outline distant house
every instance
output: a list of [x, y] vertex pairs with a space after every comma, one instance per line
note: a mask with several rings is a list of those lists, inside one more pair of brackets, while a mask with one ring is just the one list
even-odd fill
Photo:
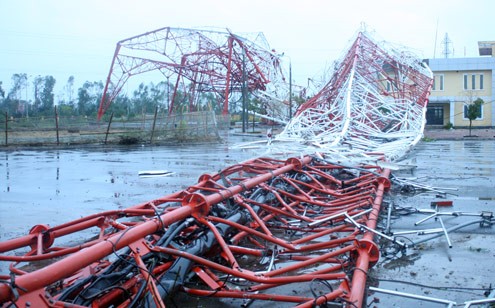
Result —
[[426, 60], [434, 76], [434, 81], [427, 109], [427, 125], [435, 125], [444, 126], [450, 123], [455, 127], [465, 127], [469, 126], [469, 120], [466, 115], [467, 111], [467, 105], [480, 98], [486, 103], [481, 108], [481, 117], [473, 121], [473, 127], [495, 127], [495, 41], [484, 41], [478, 43], [480, 57], [472, 58], [444, 58], [430, 59]]

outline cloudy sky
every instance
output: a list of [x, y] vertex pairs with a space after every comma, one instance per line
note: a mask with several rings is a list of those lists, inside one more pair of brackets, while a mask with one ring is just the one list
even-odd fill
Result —
[[385, 40], [410, 47], [422, 58], [442, 57], [442, 40], [447, 32], [452, 42], [454, 57], [478, 56], [477, 41], [482, 40], [495, 40], [495, 0], [452, 0], [448, 1], [426, 0], [407, 1], [389, 0], [332, 1], [328, 0], [252, 0], [248, 1], [220, 0], [139, 0], [0, 0], [0, 78], [7, 93], [10, 88], [12, 74], [25, 73], [32, 77], [50, 75], [55, 77], [59, 88], [63, 87], [71, 75], [75, 76], [76, 86], [80, 86], [84, 81], [105, 81], [117, 41], [166, 26], [184, 28], [201, 27], [228, 28], [235, 33], [252, 32], [263, 32], [271, 47], [289, 56], [292, 64], [294, 82], [305, 85], [308, 79], [320, 76], [328, 65], [339, 57], [363, 22]]

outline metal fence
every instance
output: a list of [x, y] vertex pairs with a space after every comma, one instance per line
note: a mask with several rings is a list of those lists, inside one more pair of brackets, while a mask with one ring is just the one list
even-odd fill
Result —
[[95, 118], [70, 116], [36, 117], [14, 118], [5, 113], [0, 120], [0, 124], [4, 132], [4, 138], [0, 141], [0, 146], [21, 145], [56, 145], [117, 143], [121, 144], [148, 143], [156, 144], [173, 142], [180, 143], [219, 139], [219, 129], [228, 128], [230, 121], [229, 116], [220, 116], [211, 111], [206, 111], [169, 115], [164, 111], [158, 112], [154, 114], [146, 114], [130, 119], [113, 117], [112, 115], [106, 120], [97, 121]]

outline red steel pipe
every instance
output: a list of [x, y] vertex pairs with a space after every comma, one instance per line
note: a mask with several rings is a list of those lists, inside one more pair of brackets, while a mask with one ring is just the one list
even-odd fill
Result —
[[[30, 292], [41, 288], [71, 275], [78, 270], [91, 264], [92, 263], [105, 257], [111, 253], [120, 249], [148, 235], [156, 232], [163, 226], [168, 226], [174, 222], [182, 220], [190, 216], [194, 213], [202, 215], [208, 213], [210, 204], [216, 204], [241, 192], [252, 188], [279, 175], [301, 167], [309, 162], [313, 159], [308, 156], [301, 160], [293, 159], [287, 160], [286, 164], [272, 171], [263, 173], [253, 178], [249, 178], [239, 184], [223, 190], [219, 193], [215, 193], [211, 195], [205, 196], [195, 193], [185, 196], [182, 207], [178, 208], [172, 212], [168, 212], [160, 216], [160, 220], [154, 219], [135, 226], [124, 231], [117, 233], [106, 240], [87, 248], [83, 251], [77, 252], [53, 264], [47, 266], [35, 272], [16, 277], [16, 284], [19, 288], [21, 294]], [[0, 283], [0, 302], [8, 301], [13, 295], [12, 290], [7, 283]], [[32, 240], [33, 236], [28, 239]]]
[[307, 282], [316, 279], [330, 280], [341, 279], [346, 279], [346, 273], [319, 274], [315, 275], [309, 274], [290, 276], [272, 277], [273, 271], [260, 275], [254, 275], [250, 273], [233, 269], [186, 252], [174, 249], [161, 247], [153, 247], [149, 249], [156, 252], [161, 252], [183, 258], [189, 259], [197, 263], [233, 276], [245, 279], [253, 282], [271, 284], [284, 284], [300, 282]]
[[[358, 251], [358, 257], [356, 261], [356, 268], [353, 273], [353, 277], [351, 285], [350, 302], [354, 304], [357, 307], [363, 307], [364, 293], [366, 288], [367, 274], [370, 264], [370, 252], [362, 247]], [[390, 183], [388, 179], [390, 175], [390, 169], [384, 169], [382, 173], [382, 177], [378, 179], [378, 186], [372, 212], [370, 214], [366, 226], [372, 229], [376, 229], [376, 227], [385, 189], [389, 187]], [[368, 231], [364, 233], [363, 239], [372, 242], [373, 240], [374, 234]]]
[[[156, 219], [148, 221], [120, 233], [114, 235], [105, 241], [101, 242], [82, 251], [80, 251], [57, 262], [42, 268], [35, 272], [16, 277], [16, 285], [19, 286], [19, 293], [22, 294], [37, 290], [71, 275], [82, 268], [92, 263], [105, 257], [113, 252], [118, 250], [142, 238], [159, 230], [163, 225], [168, 226], [174, 222], [184, 219], [190, 216], [193, 210], [191, 207], [181, 207], [172, 212], [167, 213], [160, 216], [161, 222]], [[13, 295], [12, 290], [7, 283], [0, 283], [0, 302], [2, 303], [11, 299]]]
[[[14, 279], [23, 300], [36, 298], [43, 294], [43, 288], [55, 282], [71, 276], [77, 271], [89, 266], [123, 247], [147, 244], [143, 238], [190, 216], [208, 226], [213, 232], [230, 266], [224, 266], [204, 258], [166, 247], [148, 247], [146, 251], [159, 252], [191, 260], [211, 274], [202, 274], [201, 278], [217, 281], [220, 290], [210, 291], [194, 291], [190, 288], [188, 292], [215, 292], [219, 297], [267, 299], [300, 303], [303, 307], [313, 304], [319, 304], [343, 296], [350, 299], [356, 306], [361, 307], [367, 278], [365, 274], [371, 263], [377, 261], [372, 232], [366, 232], [362, 239], [358, 239], [359, 231], [348, 224], [343, 223], [344, 217], [338, 217], [315, 228], [310, 228], [304, 223], [316, 221], [341, 212], [356, 216], [371, 204], [373, 208], [368, 218], [364, 215], [355, 221], [376, 229], [376, 220], [388, 182], [389, 170], [383, 171], [380, 179], [366, 174], [360, 177], [363, 182], [353, 181], [353, 189], [346, 188], [332, 189], [335, 180], [324, 177], [325, 184], [312, 175], [322, 176], [316, 167], [311, 167], [310, 171], [301, 169], [312, 161], [311, 156], [302, 159], [289, 159], [285, 162], [271, 159], [255, 159], [227, 169], [212, 176], [207, 175], [201, 176], [197, 184], [176, 194], [131, 207], [126, 210], [110, 211], [86, 217], [52, 228], [41, 226], [34, 228], [31, 234], [15, 241], [8, 241], [0, 244], [0, 248], [8, 250], [29, 245], [35, 250], [24, 256], [16, 257], [15, 261], [28, 261], [73, 253], [64, 259], [31, 273], [20, 272]], [[344, 264], [338, 257], [357, 251], [356, 269], [349, 290], [339, 289], [317, 298], [278, 295], [256, 294], [238, 291], [224, 291], [223, 286], [211, 270], [215, 270], [256, 283], [251, 287], [250, 292], [270, 289], [287, 283], [306, 282], [318, 279], [347, 281], [347, 274], [343, 272]], [[258, 242], [257, 237], [284, 249], [275, 251], [279, 259], [292, 261], [288, 265], [256, 275], [251, 269], [242, 269], [234, 254], [247, 255], [260, 259], [272, 250]], [[100, 227], [100, 233], [112, 226], [116, 227], [117, 232], [79, 246], [66, 248], [49, 247], [55, 238], [93, 227]], [[218, 217], [209, 215], [210, 207], [231, 198], [249, 212], [253, 219], [250, 225], [243, 225]], [[212, 222], [228, 224], [240, 232], [229, 240], [236, 245], [243, 237], [255, 244], [259, 249], [228, 245]], [[261, 203], [244, 197], [239, 194], [257, 187], [273, 194], [276, 205]], [[271, 228], [282, 230], [309, 232], [310, 234], [292, 241], [279, 236]], [[0, 303], [12, 300], [13, 292], [8, 283], [0, 283]], [[122, 291], [112, 291], [108, 298], [102, 297], [101, 304], [119, 300], [120, 304], [129, 303], [129, 299], [122, 298]], [[294, 188], [292, 194], [268, 184], [276, 176]], [[115, 219], [143, 215], [146, 220], [127, 227]], [[156, 205], [164, 203], [182, 201], [182, 207], [167, 207], [159, 218], [155, 217], [158, 209]], [[289, 172], [297, 172], [309, 176], [310, 184], [283, 175]], [[331, 264], [308, 274], [287, 276], [290, 272], [298, 273], [321, 263]], [[168, 262], [159, 266], [153, 270], [154, 275], [160, 275], [172, 265]], [[142, 269], [140, 277], [156, 279], [147, 275], [140, 257], [136, 255], [136, 260]], [[354, 243], [327, 253], [323, 250], [337, 247], [350, 242]], [[302, 224], [290, 225], [288, 219], [301, 220]], [[231, 187], [226, 187], [215, 181], [225, 180]], [[253, 205], [263, 209], [260, 213], [254, 212]], [[156, 285], [150, 291], [157, 295]], [[312, 242], [330, 236], [322, 242]], [[55, 307], [66, 303], [55, 302]], [[313, 206], [319, 206], [321, 210], [314, 210]], [[161, 300], [157, 299], [156, 305], [161, 305]], [[330, 223], [339, 225], [329, 228]], [[373, 202], [372, 194], [377, 194]]]

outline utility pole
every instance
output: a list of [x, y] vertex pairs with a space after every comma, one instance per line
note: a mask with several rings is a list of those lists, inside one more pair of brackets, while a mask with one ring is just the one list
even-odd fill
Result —
[[291, 60], [289, 63], [289, 122], [292, 118], [292, 71]]
[[170, 89], [169, 76], [167, 76], [167, 86], [166, 84], [167, 90], [167, 107], [166, 105], [167, 110], [169, 110], [170, 102]]
[[247, 91], [246, 78], [247, 80], [246, 71], [245, 55], [245, 51], [243, 48], [242, 69], [242, 132], [244, 133], [246, 132], [247, 116]]

